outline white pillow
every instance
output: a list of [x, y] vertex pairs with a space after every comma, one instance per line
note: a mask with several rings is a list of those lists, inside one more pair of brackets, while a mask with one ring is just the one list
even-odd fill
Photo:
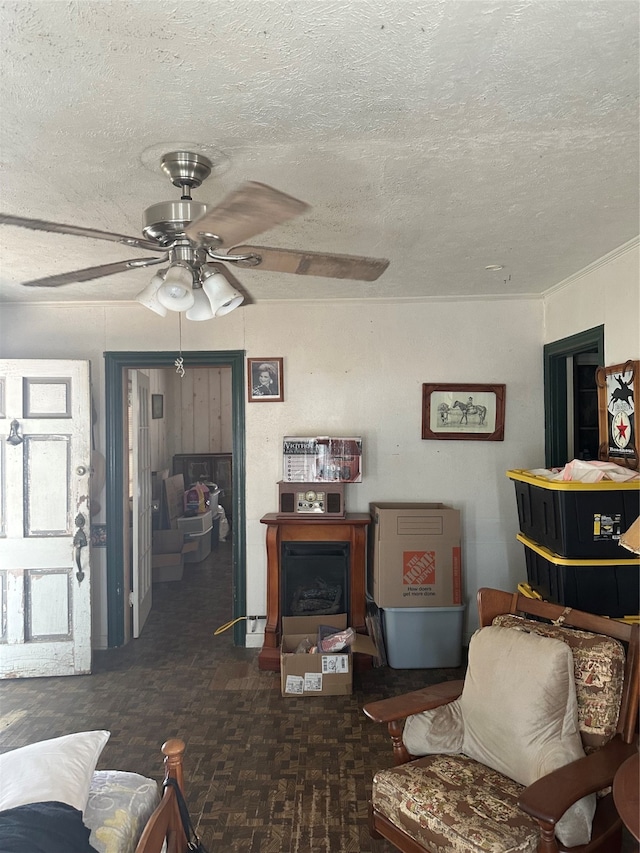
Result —
[[403, 743], [411, 755], [418, 756], [429, 754], [444, 754], [453, 755], [462, 753], [464, 734], [464, 723], [459, 699], [445, 705], [408, 717], [403, 730]]
[[110, 736], [109, 731], [92, 731], [72, 734], [32, 744], [0, 755], [0, 811], [37, 802], [56, 801], [63, 802], [83, 812], [87, 804], [91, 780], [99, 757]]

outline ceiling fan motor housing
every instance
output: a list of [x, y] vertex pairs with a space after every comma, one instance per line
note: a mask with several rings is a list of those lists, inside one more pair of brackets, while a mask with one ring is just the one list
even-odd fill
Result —
[[144, 210], [142, 231], [146, 238], [155, 240], [162, 245], [167, 245], [184, 235], [184, 229], [188, 224], [206, 213], [209, 208], [204, 202], [182, 201], [159, 202]]

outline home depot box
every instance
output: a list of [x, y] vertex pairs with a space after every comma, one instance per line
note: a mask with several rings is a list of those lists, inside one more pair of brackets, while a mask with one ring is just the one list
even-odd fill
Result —
[[460, 545], [460, 511], [440, 503], [386, 503], [376, 502], [370, 504], [371, 524], [369, 528], [369, 589], [376, 604], [382, 608], [409, 607], [448, 607], [462, 604], [461, 552]]
[[362, 437], [334, 437], [324, 436], [316, 437], [284, 436], [283, 441], [283, 481], [288, 482], [362, 482]]
[[294, 653], [301, 641], [308, 640], [312, 646], [317, 644], [318, 630], [320, 626], [333, 626], [337, 631], [344, 630], [347, 626], [347, 614], [334, 614], [332, 615], [295, 617], [282, 617], [282, 636], [280, 662], [282, 696], [312, 696], [343, 695], [352, 693], [353, 671], [353, 652], [377, 656], [376, 646], [368, 635], [357, 634], [353, 644], [343, 651], [329, 654], [321, 653]]

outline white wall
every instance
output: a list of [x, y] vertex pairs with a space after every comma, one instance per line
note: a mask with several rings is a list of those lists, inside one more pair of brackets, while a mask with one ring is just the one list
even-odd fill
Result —
[[[367, 511], [369, 501], [442, 501], [462, 510], [464, 582], [471, 611], [470, 629], [475, 623], [474, 593], [483, 584], [511, 587], [526, 576], [521, 546], [516, 543], [517, 521], [513, 484], [505, 476], [506, 469], [543, 464], [543, 425], [541, 337], [542, 306], [540, 301], [392, 303], [348, 303], [336, 308], [317, 305], [270, 306], [247, 315], [248, 357], [285, 355], [285, 403], [247, 405], [247, 514], [248, 572], [256, 581], [249, 585], [248, 612], [263, 612], [265, 571], [264, 530], [259, 517], [276, 507], [276, 481], [282, 477], [280, 445], [282, 435], [362, 435], [364, 439], [364, 482], [346, 486], [346, 501], [349, 511]], [[425, 441], [421, 439], [421, 383], [454, 382], [501, 382], [507, 385], [505, 442]]]
[[[284, 357], [284, 402], [246, 405], [247, 613], [266, 613], [266, 558], [262, 515], [276, 510], [277, 482], [282, 477], [281, 442], [283, 434], [364, 436], [364, 482], [347, 486], [347, 510], [367, 511], [369, 501], [442, 501], [462, 510], [463, 562], [468, 613], [467, 635], [476, 625], [474, 594], [479, 585], [491, 585], [511, 589], [526, 576], [523, 549], [514, 539], [518, 528], [513, 484], [504, 473], [511, 468], [540, 467], [544, 462], [542, 345], [604, 323], [607, 364], [640, 357], [637, 242], [559, 286], [543, 300], [390, 302], [376, 301], [264, 303], [244, 307], [212, 322], [182, 324], [182, 350], [245, 350], [248, 357]], [[90, 358], [100, 423], [96, 435], [98, 449], [104, 450], [104, 351], [179, 351], [177, 316], [162, 318], [136, 305], [4, 306], [0, 315], [0, 356], [11, 358]], [[506, 426], [504, 442], [421, 440], [421, 385], [426, 382], [506, 383]], [[107, 636], [103, 552], [94, 551], [94, 645], [99, 648]], [[248, 644], [262, 645], [261, 634], [248, 634]]]
[[[542, 302], [528, 300], [468, 301], [394, 303], [353, 301], [336, 306], [323, 302], [257, 304], [208, 323], [183, 323], [182, 350], [244, 350], [249, 357], [284, 356], [284, 402], [246, 405], [247, 613], [266, 613], [266, 559], [262, 515], [276, 509], [277, 481], [282, 478], [281, 443], [283, 434], [363, 435], [365, 451], [364, 483], [347, 486], [347, 506], [350, 511], [366, 511], [370, 500], [443, 501], [461, 509], [463, 522], [463, 561], [472, 627], [475, 619], [474, 592], [481, 583], [511, 587], [525, 578], [524, 559], [516, 539], [517, 519], [512, 483], [504, 475], [508, 468], [540, 465], [543, 461], [542, 362], [541, 358]], [[3, 307], [1, 351], [4, 357], [77, 357], [90, 358], [101, 425], [96, 439], [104, 449], [104, 351], [179, 349], [177, 317], [160, 318], [140, 306], [48, 306]], [[505, 442], [425, 441], [421, 439], [421, 387], [424, 382], [490, 382], [507, 384]], [[104, 579], [99, 565], [93, 568], [97, 608], [104, 611]], [[96, 617], [96, 645], [104, 641], [106, 617]], [[259, 633], [248, 635], [251, 643], [262, 644]]]
[[640, 242], [636, 238], [558, 285], [547, 293], [545, 300], [545, 318], [544, 343], [550, 343], [600, 325], [605, 324], [605, 364], [609, 366], [640, 358]]

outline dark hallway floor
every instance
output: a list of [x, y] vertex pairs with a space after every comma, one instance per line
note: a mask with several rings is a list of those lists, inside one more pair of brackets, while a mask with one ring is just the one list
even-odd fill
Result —
[[91, 676], [7, 681], [0, 683], [0, 751], [75, 731], [104, 728], [112, 732], [98, 766], [133, 771], [161, 779], [160, 744], [169, 737], [178, 736], [186, 741], [185, 765], [188, 801], [199, 832], [211, 852], [283, 853], [390, 853], [392, 845], [370, 839], [367, 827], [367, 803], [373, 771], [392, 764], [387, 732], [369, 721], [360, 710], [366, 702], [439, 681], [461, 677], [461, 670], [395, 670], [383, 667], [355, 674], [353, 695], [321, 698], [281, 698], [278, 674], [258, 670], [258, 649], [234, 648], [231, 629], [215, 637], [214, 631], [231, 618], [231, 544], [221, 542], [210, 558], [197, 565], [186, 565], [183, 582], [154, 584], [154, 607], [140, 638], [122, 648], [96, 652]]

